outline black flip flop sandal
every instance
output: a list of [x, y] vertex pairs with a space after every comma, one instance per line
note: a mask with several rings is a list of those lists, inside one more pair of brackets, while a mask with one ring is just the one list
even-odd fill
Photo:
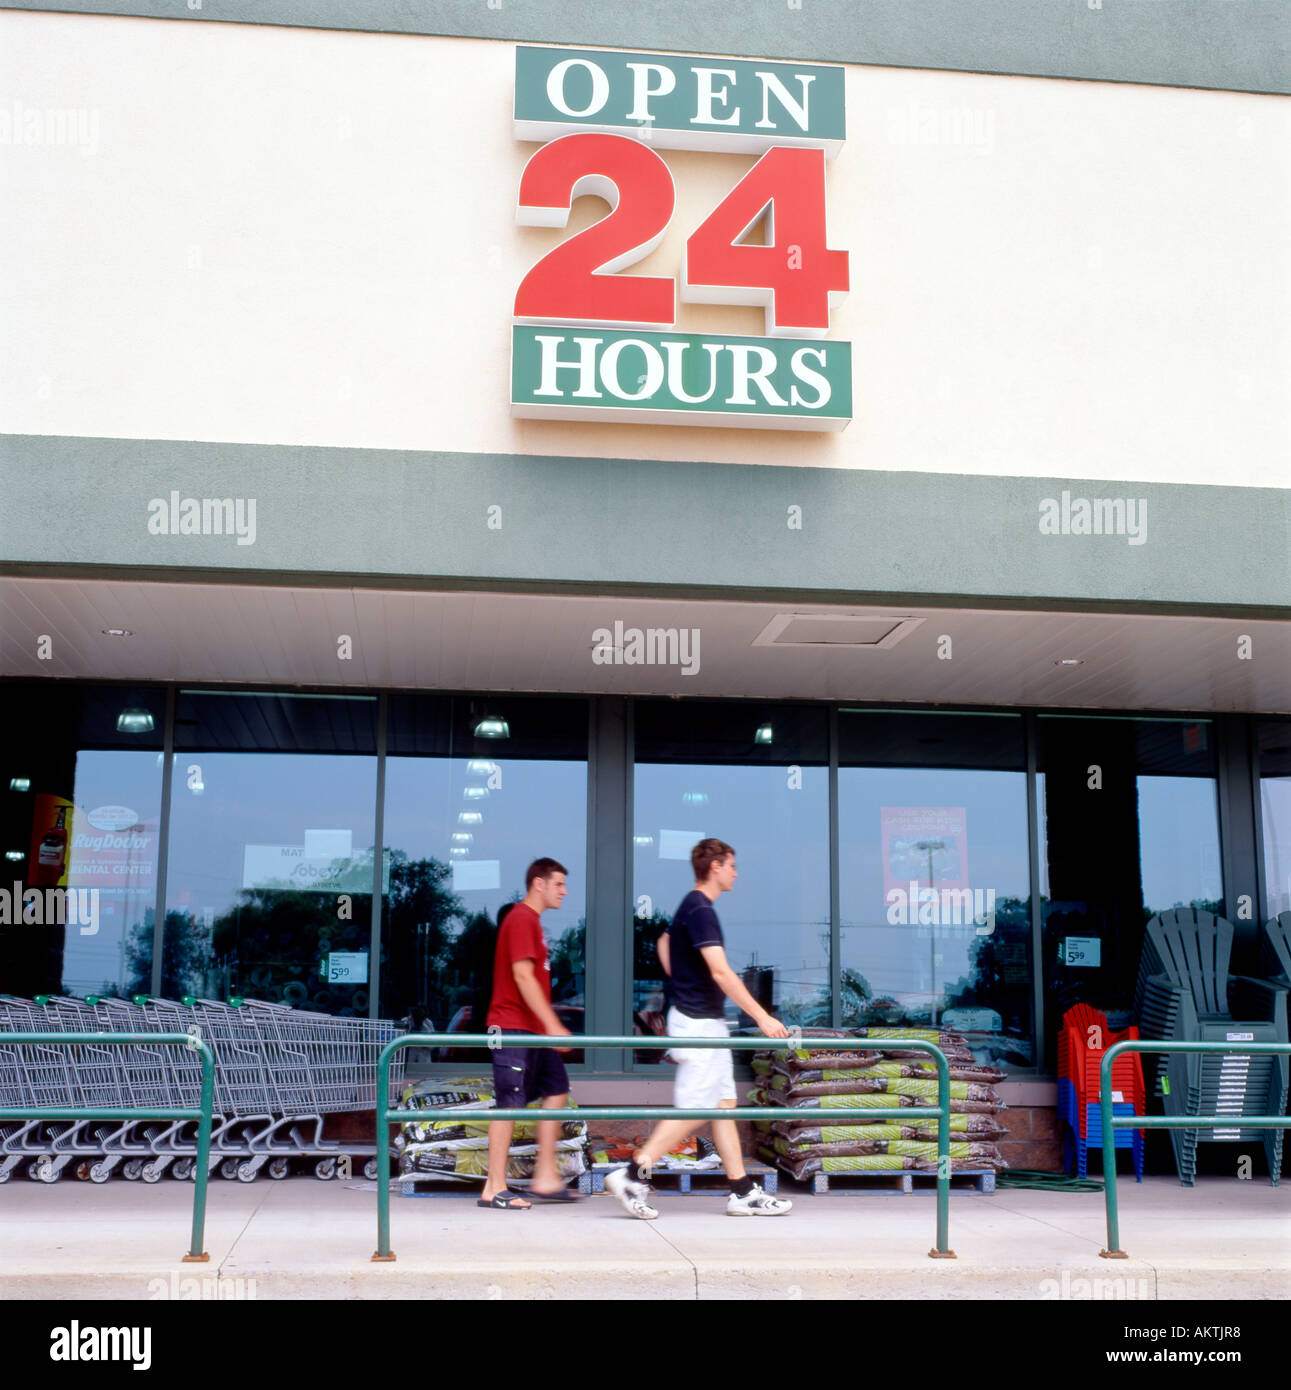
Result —
[[531, 1188], [528, 1196], [537, 1201], [548, 1203], [565, 1204], [576, 1203], [582, 1199], [565, 1187], [551, 1193], [541, 1193]]
[[[520, 1194], [504, 1189], [489, 1200], [477, 1199], [477, 1206], [481, 1207], [501, 1210], [518, 1211], [532, 1210], [531, 1204]], [[516, 1206], [512, 1204], [518, 1199], [528, 1203], [523, 1206]]]

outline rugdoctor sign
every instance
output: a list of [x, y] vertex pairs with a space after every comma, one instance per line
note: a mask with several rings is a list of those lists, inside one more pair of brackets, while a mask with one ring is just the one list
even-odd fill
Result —
[[[849, 291], [849, 254], [826, 244], [825, 161], [839, 151], [845, 137], [843, 68], [519, 46], [516, 53], [514, 129], [518, 140], [547, 140], [522, 171], [516, 217], [521, 225], [564, 228], [576, 198], [596, 194], [610, 204], [610, 215], [557, 245], [528, 271], [516, 293], [512, 334], [512, 413], [519, 417], [839, 430], [852, 418], [850, 343], [825, 341], [833, 309]], [[680, 269], [680, 298], [705, 304], [761, 305], [766, 315], [766, 337], [695, 335], [676, 332], [677, 277], [621, 274], [657, 247], [672, 216], [676, 195], [671, 171], [655, 146], [762, 155], [688, 238]], [[763, 243], [748, 240], [759, 224], [765, 228]]]

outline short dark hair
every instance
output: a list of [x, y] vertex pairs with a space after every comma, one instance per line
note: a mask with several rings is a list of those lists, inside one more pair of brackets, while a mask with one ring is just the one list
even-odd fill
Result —
[[690, 858], [697, 883], [706, 881], [714, 864], [735, 854], [733, 847], [720, 839], [708, 838], [701, 841], [693, 847]]
[[548, 879], [555, 873], [567, 874], [568, 872], [564, 865], [551, 857], [543, 857], [535, 860], [527, 867], [525, 878], [526, 892], [530, 888], [534, 880], [538, 878]]
[[513, 902], [509, 902], [502, 905], [498, 910], [496, 917], [496, 925], [500, 928], [509, 912], [517, 905]]

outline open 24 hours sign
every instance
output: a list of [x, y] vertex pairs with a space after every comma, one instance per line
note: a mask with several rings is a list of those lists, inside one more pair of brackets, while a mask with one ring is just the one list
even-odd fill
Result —
[[[610, 204], [610, 215], [558, 243], [530, 268], [515, 292], [510, 398], [513, 415], [534, 418], [840, 431], [852, 419], [850, 343], [827, 340], [831, 312], [849, 291], [849, 253], [827, 245], [825, 170], [845, 140], [844, 71], [841, 67], [525, 46], [516, 49], [514, 132], [522, 141], [546, 141], [525, 165], [517, 197], [517, 222], [529, 226], [565, 228], [575, 199], [594, 194]], [[627, 269], [658, 247], [675, 209], [674, 179], [660, 147], [761, 156], [738, 181], [716, 193], [713, 210], [689, 234], [675, 275], [634, 275]], [[764, 306], [765, 337], [676, 333], [678, 292], [684, 302]]]

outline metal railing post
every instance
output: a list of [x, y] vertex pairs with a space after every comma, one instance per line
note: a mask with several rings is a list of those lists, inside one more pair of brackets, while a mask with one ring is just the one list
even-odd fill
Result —
[[[1111, 1064], [1121, 1053], [1226, 1053], [1291, 1055], [1291, 1043], [1235, 1042], [1213, 1040], [1163, 1041], [1127, 1039], [1116, 1043], [1103, 1054], [1100, 1069], [1099, 1088], [1108, 1243], [1099, 1253], [1102, 1258], [1123, 1259], [1129, 1256], [1120, 1249], [1114, 1135], [1114, 1129], [1266, 1129], [1291, 1127], [1291, 1119], [1286, 1116], [1151, 1116], [1143, 1115], [1115, 1116], [1112, 1111]], [[1272, 1173], [1275, 1185], [1280, 1174]]]
[[931, 1258], [956, 1258], [955, 1253], [948, 1247], [950, 1161], [949, 1148], [950, 1104], [949, 1068], [947, 1059], [938, 1046], [935, 1059], [938, 1072], [938, 1096], [939, 1100], [938, 1131], [937, 1214], [936, 1246], [928, 1252]]
[[[886, 1052], [917, 1050], [931, 1055], [937, 1067], [939, 1106], [867, 1108], [869, 1119], [894, 1121], [937, 1118], [938, 1124], [937, 1212], [936, 1246], [928, 1253], [933, 1258], [957, 1258], [949, 1247], [950, 1115], [949, 1062], [939, 1045], [922, 1039], [792, 1038], [685, 1038], [576, 1035], [581, 1048], [703, 1049], [752, 1050], [782, 1049], [849, 1050], [863, 1042], [865, 1049]], [[390, 1061], [397, 1051], [409, 1047], [489, 1048], [497, 1045], [498, 1035], [429, 1033], [399, 1035], [384, 1046], [377, 1062], [376, 1116], [378, 1240], [372, 1262], [393, 1262], [396, 1258], [390, 1247], [390, 1126], [417, 1123], [430, 1119], [480, 1124], [536, 1120], [532, 1108], [496, 1108], [485, 1110], [446, 1106], [427, 1111], [392, 1108], [389, 1096]], [[688, 1119], [702, 1121], [715, 1119], [750, 1120], [766, 1119], [774, 1112], [765, 1107], [707, 1108], [575, 1106], [542, 1111], [543, 1121], [568, 1116], [594, 1121]], [[507, 1047], [556, 1047], [569, 1045], [568, 1037], [553, 1035], [507, 1035]]]
[[183, 1262], [204, 1263], [209, 1262], [209, 1253], [204, 1250], [204, 1228], [209, 1172], [209, 1155], [213, 1122], [214, 1092], [214, 1050], [204, 1041], [187, 1034], [189, 1047], [199, 1052], [202, 1066], [202, 1076], [196, 1164], [194, 1172], [194, 1202], [190, 1250], [183, 1258]]
[[376, 1117], [376, 1136], [378, 1171], [377, 1181], [378, 1197], [378, 1247], [371, 1259], [376, 1262], [392, 1262], [396, 1257], [390, 1248], [390, 1221], [389, 1198], [391, 1158], [390, 1153], [390, 1126], [387, 1114], [389, 1106], [389, 1077], [391, 1058], [401, 1042], [401, 1038], [395, 1038], [382, 1049], [377, 1062]]
[[1116, 1177], [1115, 1138], [1111, 1094], [1111, 1060], [1126, 1048], [1124, 1042], [1118, 1042], [1105, 1052], [1100, 1065], [1100, 1078], [1099, 1093], [1102, 1136], [1104, 1182], [1108, 1235], [1108, 1245], [1099, 1252], [1101, 1257], [1123, 1259], [1129, 1257], [1120, 1248]]

